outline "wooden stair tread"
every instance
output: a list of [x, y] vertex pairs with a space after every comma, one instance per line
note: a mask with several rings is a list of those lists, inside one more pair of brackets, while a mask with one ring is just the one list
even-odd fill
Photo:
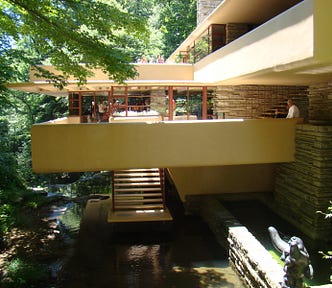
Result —
[[114, 190], [114, 195], [116, 195], [115, 193], [118, 192], [134, 192], [131, 194], [135, 194], [139, 192], [145, 192], [160, 191], [161, 193], [161, 188], [159, 187], [143, 187], [145, 188], [137, 187], [132, 187], [130, 188], [115, 188]]
[[151, 172], [145, 173], [139, 172], [141, 173], [114, 173], [114, 177], [118, 177], [116, 178], [123, 177], [140, 177], [153, 176], [157, 176], [155, 177], [159, 176], [159, 172]]
[[126, 182], [142, 182], [149, 181], [147, 182], [153, 181], [157, 182], [160, 181], [160, 177], [136, 177], [124, 178], [120, 178], [114, 177], [114, 182], [116, 183], [117, 181]]
[[159, 193], [146, 193], [138, 194], [140, 193], [136, 193], [134, 194], [118, 194], [114, 195], [114, 198], [117, 199], [122, 197], [123, 198], [127, 198], [132, 197], [130, 198], [145, 197], [159, 197], [163, 194]]
[[155, 186], [160, 185], [160, 182], [152, 182], [148, 183], [144, 182], [130, 182], [126, 183], [120, 183], [114, 184], [114, 187], [118, 187], [135, 186]]
[[124, 199], [118, 200], [120, 199], [115, 199], [115, 204], [118, 205], [132, 203], [140, 204], [149, 203], [155, 203], [157, 204], [162, 203], [163, 198], [157, 198], [147, 199], [144, 198], [140, 199]]
[[127, 210], [133, 209], [137, 210], [154, 209], [163, 209], [164, 206], [162, 205], [124, 205], [126, 206], [121, 206], [117, 207], [117, 210], [125, 210], [129, 209]]
[[[147, 209], [141, 210], [139, 214], [138, 211], [133, 209], [129, 210], [109, 211], [108, 218], [108, 222], [113, 223], [144, 222], [149, 222], [160, 221], [164, 222], [166, 221], [170, 221], [174, 220], [166, 206], [160, 209]], [[154, 210], [154, 212], [150, 212], [149, 210]]]
[[116, 170], [113, 174], [113, 197], [112, 195], [114, 211], [119, 210], [123, 211], [136, 210], [164, 209], [164, 201], [161, 177], [159, 169], [160, 168], [142, 169]]
[[150, 171], [148, 172], [153, 171], [159, 171], [159, 169], [157, 168], [145, 168], [147, 169], [141, 168], [143, 169], [134, 169], [118, 170], [114, 171], [114, 173], [121, 172], [127, 172], [132, 173], [130, 172], [135, 172]]

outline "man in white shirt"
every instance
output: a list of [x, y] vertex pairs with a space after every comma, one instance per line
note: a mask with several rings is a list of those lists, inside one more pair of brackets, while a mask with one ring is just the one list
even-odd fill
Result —
[[288, 114], [286, 118], [296, 118], [300, 117], [300, 113], [299, 109], [294, 103], [292, 99], [290, 99], [287, 101], [288, 107]]

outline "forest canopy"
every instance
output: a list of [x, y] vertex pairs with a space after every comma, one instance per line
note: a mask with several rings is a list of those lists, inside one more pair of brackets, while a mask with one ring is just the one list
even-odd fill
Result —
[[[151, 58], [161, 54], [168, 57], [182, 41], [186, 38], [196, 25], [196, 0], [144, 0], [138, 1], [118, 0], [0, 0], [0, 67], [2, 72], [0, 76], [0, 85], [5, 83], [26, 80], [27, 70], [31, 66], [36, 67], [40, 76], [53, 80], [54, 84], [63, 87], [70, 74], [82, 84], [91, 75], [91, 68], [101, 68], [112, 79], [120, 83], [127, 79], [135, 77], [137, 72], [131, 63], [136, 61], [144, 54]], [[62, 72], [61, 76], [53, 75], [41, 68], [38, 64], [49, 64], [54, 66]]]
[[[7, 72], [2, 81], [15, 79], [13, 67], [6, 62], [8, 58], [20, 56], [21, 61], [37, 67], [38, 64], [51, 64], [64, 74], [60, 78], [53, 75], [46, 75], [58, 83], [64, 82], [70, 74], [83, 83], [90, 73], [89, 68], [101, 68], [108, 74], [111, 79], [121, 82], [136, 75], [136, 71], [130, 63], [134, 56], [130, 45], [135, 38], [148, 40], [147, 20], [142, 17], [129, 13], [114, 0], [103, 1], [99, 0], [92, 1], [88, 0], [1, 0], [0, 25], [1, 39], [3, 44], [0, 55], [2, 64]], [[46, 71], [39, 68], [40, 75], [46, 74]]]

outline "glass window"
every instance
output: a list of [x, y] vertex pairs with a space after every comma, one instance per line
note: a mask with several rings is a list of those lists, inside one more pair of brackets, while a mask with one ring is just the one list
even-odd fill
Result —
[[80, 97], [79, 93], [70, 93], [69, 96], [69, 115], [72, 116], [79, 116], [80, 114]]
[[[197, 87], [179, 86], [175, 87], [151, 86], [139, 86], [135, 87], [121, 86], [116, 87], [112, 87], [111, 90], [105, 91], [74, 92], [69, 94], [69, 110], [71, 116], [80, 116], [81, 123], [100, 122], [108, 122], [110, 117], [124, 117], [154, 115], [161, 115], [163, 119], [193, 120], [206, 119], [213, 119], [213, 99], [214, 91], [213, 87]], [[169, 105], [169, 99], [172, 99], [172, 105]]]
[[217, 50], [222, 47], [226, 44], [226, 32], [224, 24], [211, 24], [206, 30], [189, 45], [187, 53], [182, 51], [179, 53], [178, 60], [187, 63], [195, 63], [199, 61], [211, 53]]

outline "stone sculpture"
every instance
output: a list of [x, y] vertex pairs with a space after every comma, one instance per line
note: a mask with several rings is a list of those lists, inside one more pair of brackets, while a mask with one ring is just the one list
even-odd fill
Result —
[[281, 288], [304, 288], [304, 277], [311, 279], [313, 276], [313, 269], [310, 263], [309, 255], [305, 247], [301, 238], [293, 236], [288, 242], [281, 239], [277, 230], [273, 227], [269, 227], [268, 230], [273, 244], [276, 249], [282, 253], [280, 258], [284, 263], [284, 270], [285, 274], [282, 282], [281, 283]]

